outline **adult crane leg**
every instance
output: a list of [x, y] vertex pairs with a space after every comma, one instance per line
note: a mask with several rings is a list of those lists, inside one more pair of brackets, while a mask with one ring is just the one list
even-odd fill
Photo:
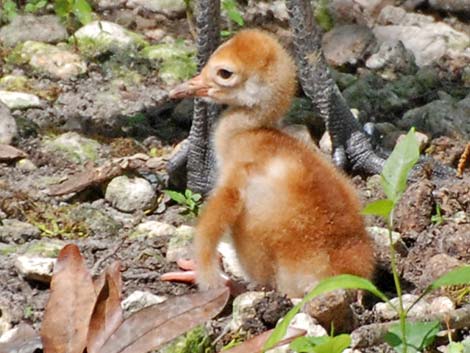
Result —
[[370, 174], [380, 173], [383, 167], [384, 160], [376, 155], [368, 139], [363, 132], [359, 123], [352, 114], [330, 73], [321, 49], [321, 30], [314, 20], [310, 0], [287, 0], [286, 5], [288, 10], [290, 26], [293, 31], [293, 37], [300, 82], [306, 95], [311, 99], [325, 123], [332, 140], [333, 150], [333, 160], [337, 166], [344, 168], [348, 167], [355, 172]]
[[[181, 148], [169, 162], [167, 168], [169, 175], [170, 181], [180, 186], [184, 185], [193, 191], [205, 194], [211, 189], [215, 179], [215, 157], [213, 149], [210, 143], [210, 134], [217, 118], [220, 112], [220, 107], [214, 104], [209, 104], [197, 98], [194, 104], [193, 120], [189, 136]], [[203, 67], [214, 50], [218, 47], [220, 30], [219, 26], [220, 12], [220, 0], [198, 0], [196, 4], [197, 47], [198, 53], [197, 59], [199, 70]]]

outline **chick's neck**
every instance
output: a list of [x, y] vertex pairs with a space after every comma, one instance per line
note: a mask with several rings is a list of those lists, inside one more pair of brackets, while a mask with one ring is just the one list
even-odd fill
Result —
[[[279, 122], [288, 108], [290, 104], [291, 99], [284, 96], [280, 101], [268, 104], [251, 107], [229, 107], [223, 114], [216, 128], [214, 136], [214, 146], [219, 161], [226, 160], [230, 158], [232, 150], [234, 146], [233, 141], [235, 137], [239, 136], [243, 133], [253, 130], [271, 128], [277, 128]], [[234, 151], [235, 155], [238, 152]]]

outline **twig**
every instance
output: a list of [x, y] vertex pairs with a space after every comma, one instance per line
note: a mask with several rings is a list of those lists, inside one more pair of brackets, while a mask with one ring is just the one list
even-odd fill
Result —
[[53, 185], [49, 187], [48, 194], [52, 196], [56, 196], [68, 194], [74, 192], [78, 192], [83, 190], [89, 186], [98, 185], [110, 179], [123, 174], [128, 171], [138, 171], [155, 172], [164, 169], [166, 162], [164, 158], [151, 158], [144, 154], [137, 154], [130, 157], [119, 158], [111, 160], [102, 166], [94, 168], [88, 168], [84, 171], [74, 175], [68, 176], [66, 180], [62, 183]]

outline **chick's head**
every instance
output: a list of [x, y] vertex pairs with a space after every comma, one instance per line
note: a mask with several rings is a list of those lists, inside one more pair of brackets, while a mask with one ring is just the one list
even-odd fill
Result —
[[175, 88], [170, 93], [170, 97], [177, 98], [192, 96], [202, 97], [206, 100], [235, 107], [260, 108], [269, 108], [280, 99], [290, 99], [294, 94], [296, 85], [295, 76], [295, 66], [291, 58], [274, 37], [265, 32], [257, 30], [244, 30], [220, 46], [212, 55], [199, 75]]

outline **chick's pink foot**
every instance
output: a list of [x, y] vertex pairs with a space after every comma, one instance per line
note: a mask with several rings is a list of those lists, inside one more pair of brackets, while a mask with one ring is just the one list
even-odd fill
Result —
[[[196, 284], [198, 275], [196, 269], [196, 265], [194, 260], [179, 259], [176, 261], [179, 268], [184, 271], [170, 272], [164, 274], [159, 278], [163, 281], [173, 281], [187, 283], [192, 284]], [[242, 293], [246, 291], [245, 285], [234, 281], [230, 280], [226, 275], [220, 274], [220, 278], [218, 282], [224, 285], [229, 287], [232, 295], [237, 295]]]
[[179, 259], [176, 261], [178, 266], [182, 271], [164, 273], [160, 278], [163, 281], [174, 281], [186, 283], [195, 284], [196, 282], [196, 265], [193, 260]]

